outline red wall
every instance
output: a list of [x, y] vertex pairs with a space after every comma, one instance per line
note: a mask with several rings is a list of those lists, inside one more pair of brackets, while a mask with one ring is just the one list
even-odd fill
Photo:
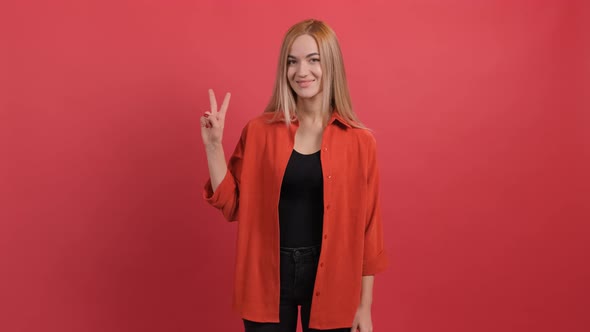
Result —
[[0, 4], [0, 331], [110, 331], [241, 331], [241, 321], [230, 310], [236, 224], [225, 223], [220, 214], [201, 200], [201, 189], [208, 175], [197, 119], [208, 107], [207, 88], [214, 88], [220, 97], [227, 91], [232, 92], [225, 137], [226, 153], [230, 153], [245, 122], [261, 112], [270, 96], [281, 39], [288, 26], [308, 16], [323, 19], [337, 31], [343, 48], [354, 105], [361, 119], [374, 130], [379, 143], [386, 239], [392, 262], [390, 270], [376, 278], [373, 314], [375, 331], [423, 332], [590, 331], [590, 246], [588, 242], [590, 227], [590, 59], [590, 15], [588, 1], [473, 1], [469, 0], [329, 1], [11, 1]]

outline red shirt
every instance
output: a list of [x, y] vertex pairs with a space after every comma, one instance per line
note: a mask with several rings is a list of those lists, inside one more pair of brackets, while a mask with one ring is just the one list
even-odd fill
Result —
[[[362, 276], [375, 274], [384, 270], [388, 264], [384, 248], [379, 193], [379, 177], [375, 139], [369, 130], [351, 127], [334, 111], [323, 135], [320, 155], [324, 180], [324, 214], [321, 252], [316, 278], [310, 316], [310, 328], [327, 329], [350, 327], [360, 302]], [[234, 309], [245, 319], [260, 322], [279, 322], [280, 280], [280, 255], [278, 205], [283, 175], [294, 146], [294, 136], [299, 124], [296, 120], [289, 128], [282, 122], [269, 123], [273, 113], [266, 113], [248, 122], [244, 128], [240, 139], [228, 164], [228, 172], [216, 190], [212, 191], [210, 179], [205, 186], [204, 197], [212, 206], [220, 209], [227, 220], [238, 221], [237, 247], [234, 284]]]

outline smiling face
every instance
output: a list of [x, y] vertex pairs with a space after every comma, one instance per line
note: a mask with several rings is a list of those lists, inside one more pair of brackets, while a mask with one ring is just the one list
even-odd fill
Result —
[[291, 87], [295, 92], [299, 98], [310, 99], [321, 95], [321, 84], [322, 70], [320, 64], [320, 55], [318, 50], [318, 46], [314, 38], [309, 35], [301, 35], [294, 40], [289, 53], [287, 61], [287, 78]]

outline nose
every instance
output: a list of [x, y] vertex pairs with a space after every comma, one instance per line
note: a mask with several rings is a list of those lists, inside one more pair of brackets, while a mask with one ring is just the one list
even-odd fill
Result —
[[304, 77], [308, 75], [309, 69], [305, 61], [302, 61], [297, 64], [297, 66], [296, 75], [299, 77]]

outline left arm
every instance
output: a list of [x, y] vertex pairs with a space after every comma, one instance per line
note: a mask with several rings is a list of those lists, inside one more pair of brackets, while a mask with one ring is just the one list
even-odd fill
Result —
[[383, 233], [380, 202], [379, 173], [376, 144], [374, 137], [371, 135], [368, 146], [369, 150], [367, 165], [368, 176], [367, 181], [367, 210], [364, 247], [361, 296], [361, 300], [354, 319], [351, 332], [373, 332], [371, 313], [373, 293], [374, 275], [381, 272], [387, 268], [387, 259], [384, 248]]
[[358, 329], [361, 332], [372, 332], [373, 330], [371, 314], [371, 309], [373, 293], [374, 275], [369, 275], [367, 276], [363, 276], [362, 278], [361, 301], [354, 318], [353, 324], [351, 332], [357, 332]]
[[372, 304], [373, 287], [374, 281], [374, 276], [370, 275], [372, 276], [364, 276], [363, 275], [362, 280], [361, 301], [360, 306], [370, 308]]

